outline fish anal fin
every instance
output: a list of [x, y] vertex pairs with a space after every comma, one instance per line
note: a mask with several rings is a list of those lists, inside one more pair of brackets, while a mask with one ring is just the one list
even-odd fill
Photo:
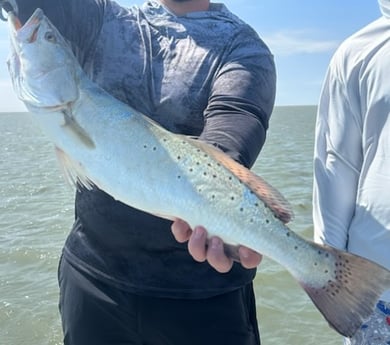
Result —
[[319, 249], [326, 252], [336, 258], [334, 270], [335, 277], [327, 282], [324, 286], [318, 287], [314, 287], [304, 282], [300, 281], [301, 285], [332, 328], [341, 334], [347, 337], [353, 336], [363, 323], [372, 313], [379, 298], [384, 291], [390, 289], [390, 271], [379, 265], [362, 257], [326, 246], [319, 246]]
[[189, 139], [189, 141], [212, 157], [227, 169], [249, 188], [258, 198], [262, 200], [283, 223], [287, 223], [293, 219], [293, 212], [291, 206], [278, 190], [273, 187], [262, 178], [251, 171], [228, 156], [228, 155], [209, 144], [193, 139]]
[[94, 183], [88, 178], [82, 165], [74, 160], [67, 154], [61, 148], [55, 147], [56, 154], [65, 179], [72, 185], [76, 188], [83, 187], [90, 190], [93, 189]]

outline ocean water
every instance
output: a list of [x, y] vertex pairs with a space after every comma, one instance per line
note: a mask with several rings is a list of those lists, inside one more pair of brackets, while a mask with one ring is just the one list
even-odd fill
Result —
[[[63, 180], [51, 145], [29, 113], [2, 113], [0, 119], [0, 345], [62, 345], [61, 327], [57, 306], [58, 295], [57, 276], [57, 265], [63, 243], [73, 221], [73, 190]], [[271, 121], [266, 144], [256, 163], [254, 170], [279, 189], [292, 204], [296, 216], [290, 225], [293, 230], [308, 238], [312, 238], [311, 202], [312, 180], [312, 157], [316, 108], [312, 106], [298, 107], [276, 107]], [[260, 331], [263, 345], [334, 345], [342, 343], [341, 337], [330, 328], [303, 291], [288, 273], [279, 265], [265, 258], [259, 268], [255, 283]]]

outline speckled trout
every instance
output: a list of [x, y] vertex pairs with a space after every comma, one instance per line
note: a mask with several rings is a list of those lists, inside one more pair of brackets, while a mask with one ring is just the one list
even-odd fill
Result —
[[16, 15], [10, 13], [8, 18], [11, 41], [11, 53], [8, 63], [10, 73], [16, 93], [38, 120], [53, 142], [66, 175], [75, 185], [87, 188], [98, 187], [129, 206], [170, 219], [183, 219], [191, 226], [204, 225], [210, 235], [217, 235], [226, 243], [244, 245], [271, 258], [286, 268], [304, 289], [332, 327], [344, 336], [352, 336], [372, 311], [377, 300], [383, 291], [390, 288], [390, 272], [374, 263], [357, 256], [325, 246], [318, 245], [299, 236], [286, 226], [292, 215], [289, 206], [280, 193], [262, 179], [215, 148], [192, 138], [171, 133], [135, 110], [112, 97], [87, 78], [67, 43], [39, 8], [22, 27]]

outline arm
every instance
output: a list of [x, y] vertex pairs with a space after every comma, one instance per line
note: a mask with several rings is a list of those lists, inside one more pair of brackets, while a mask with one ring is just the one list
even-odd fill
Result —
[[249, 37], [245, 38], [240, 36], [236, 39], [239, 43], [233, 44], [232, 51], [227, 62], [222, 66], [214, 80], [208, 106], [205, 112], [205, 127], [199, 139], [206, 141], [218, 147], [234, 159], [247, 167], [252, 167], [265, 141], [268, 122], [273, 109], [276, 89], [276, 73], [273, 58], [269, 51], [264, 49], [262, 45], [256, 49], [252, 48], [253, 42]]
[[[276, 74], [273, 59], [269, 51], [264, 49], [262, 44], [256, 49], [251, 49], [247, 47], [253, 45], [253, 41], [247, 36], [237, 38], [237, 44], [232, 51], [229, 61], [221, 68], [215, 79], [208, 107], [205, 112], [205, 126], [200, 139], [215, 145], [242, 164], [248, 167], [252, 166], [264, 143], [269, 120], [274, 103], [276, 84]], [[172, 230], [176, 239], [180, 242], [188, 241], [189, 252], [196, 260], [201, 262], [207, 260], [218, 272], [226, 272], [230, 270], [233, 264], [233, 259], [225, 253], [223, 243], [219, 238], [213, 237], [208, 242], [206, 229], [200, 226], [193, 230], [184, 222], [179, 220], [173, 223]], [[240, 245], [235, 251], [241, 264], [247, 268], [254, 268], [261, 262], [261, 255]]]
[[347, 249], [348, 237], [348, 230], [355, 210], [357, 189], [362, 160], [362, 121], [360, 113], [358, 95], [358, 81], [353, 79], [345, 80], [337, 65], [339, 60], [341, 67], [344, 60], [340, 55], [338, 60], [337, 56], [332, 61], [324, 83], [319, 105], [315, 138], [313, 208], [314, 232], [315, 242], [324, 243], [342, 249]]

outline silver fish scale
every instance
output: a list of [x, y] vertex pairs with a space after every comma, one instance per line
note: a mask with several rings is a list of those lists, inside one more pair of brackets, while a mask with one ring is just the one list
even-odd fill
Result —
[[[175, 177], [175, 188], [182, 188], [184, 198], [188, 195], [185, 190], [187, 186], [191, 186], [200, 199], [196, 210], [183, 210], [184, 215], [176, 215], [184, 218], [193, 226], [202, 224], [207, 227], [210, 235], [222, 235], [226, 238], [230, 239], [230, 243], [237, 244], [237, 239], [247, 238], [253, 246], [252, 236], [259, 242], [259, 231], [273, 233], [277, 228], [274, 223], [281, 224], [280, 220], [276, 219], [272, 211], [242, 182], [226, 168], [207, 153], [194, 145], [186, 137], [174, 136], [157, 127], [150, 126], [151, 131], [160, 142], [163, 149], [170, 157], [171, 161], [165, 163], [177, 165], [178, 173]], [[197, 219], [192, 225], [191, 221], [197, 214], [199, 218], [204, 215], [204, 219]]]

